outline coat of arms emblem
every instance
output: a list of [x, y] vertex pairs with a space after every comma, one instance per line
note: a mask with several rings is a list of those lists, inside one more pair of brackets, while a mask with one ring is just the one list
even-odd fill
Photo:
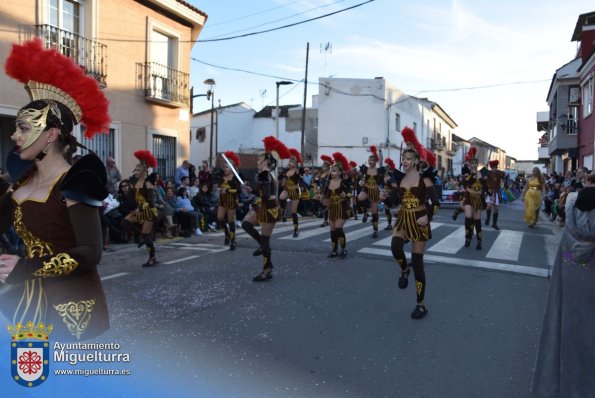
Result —
[[19, 322], [15, 326], [9, 325], [8, 330], [12, 334], [11, 349], [11, 370], [12, 378], [19, 384], [26, 387], [36, 387], [45, 381], [49, 374], [49, 335], [53, 329], [52, 325], [45, 326], [42, 322], [35, 325], [32, 321], [24, 325]]

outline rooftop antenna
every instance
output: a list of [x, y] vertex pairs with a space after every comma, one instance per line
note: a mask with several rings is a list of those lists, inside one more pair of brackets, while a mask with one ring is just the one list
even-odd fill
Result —
[[332, 54], [332, 43], [328, 42], [326, 44], [322, 44], [321, 42], [320, 48], [320, 52], [321, 54], [324, 53], [325, 75], [325, 77], [328, 77], [327, 68], [327, 53], [330, 54]]
[[264, 108], [264, 99], [266, 96], [266, 91], [268, 90], [264, 89], [262, 89], [260, 90], [261, 104], [261, 108]]

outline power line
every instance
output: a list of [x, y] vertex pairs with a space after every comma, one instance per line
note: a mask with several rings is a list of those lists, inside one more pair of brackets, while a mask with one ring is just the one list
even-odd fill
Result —
[[254, 26], [222, 34], [213, 37], [213, 39], [232, 34], [249, 30], [272, 24], [278, 22], [285, 20], [290, 19], [297, 16], [302, 15], [307, 13], [318, 9], [328, 7], [345, 1], [347, 0], [337, 0], [337, 1], [320, 6], [298, 13], [285, 17], [267, 22]]
[[260, 31], [248, 33], [241, 35], [231, 36], [222, 38], [202, 40], [197, 40], [197, 42], [209, 42], [229, 40], [233, 39], [246, 37], [261, 34], [283, 29], [295, 26], [309, 22], [327, 17], [333, 15], [356, 8], [376, 0], [369, 0], [350, 7], [345, 8], [334, 12], [329, 13], [316, 17], [308, 19], [294, 23], [278, 27]]
[[302, 2], [304, 0], [297, 0], [290, 3], [271, 8], [261, 11], [244, 16], [231, 19], [210, 25], [210, 27], [222, 25], [232, 22], [258, 15], [262, 14], [281, 8], [283, 8], [296, 3]]
[[447, 92], [467, 90], [471, 90], [497, 87], [513, 85], [528, 84], [538, 83], [542, 82], [551, 81], [551, 79], [540, 79], [542, 80], [526, 81], [520, 81], [500, 83], [488, 85], [456, 88], [443, 89], [433, 90], [426, 90], [418, 91], [415, 95], [422, 93], [443, 92]]

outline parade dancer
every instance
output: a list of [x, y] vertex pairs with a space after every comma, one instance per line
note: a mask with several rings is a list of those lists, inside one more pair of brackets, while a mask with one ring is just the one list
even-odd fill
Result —
[[280, 193], [281, 208], [285, 216], [285, 204], [288, 198], [290, 201], [290, 205], [294, 231], [293, 236], [295, 238], [299, 236], [299, 225], [297, 211], [301, 194], [300, 193], [301, 176], [297, 165], [303, 163], [302, 157], [300, 153], [297, 149], [291, 148], [289, 150], [291, 154], [288, 163], [288, 169], [285, 174], [286, 182], [285, 190]]
[[149, 167], [154, 168], [157, 166], [157, 161], [149, 150], [138, 150], [133, 154], [139, 161], [133, 172], [133, 179], [131, 179], [132, 189], [132, 196], [134, 197], [137, 207], [124, 218], [121, 223], [123, 231], [140, 231], [140, 239], [138, 246], [146, 245], [149, 256], [148, 261], [141, 266], [145, 267], [149, 267], [158, 264], [155, 252], [155, 247], [151, 236], [154, 222], [157, 217], [156, 198], [156, 188], [148, 179], [148, 171]]
[[[345, 174], [349, 171], [349, 164], [344, 155], [339, 152], [334, 152], [333, 157], [335, 162], [331, 168], [330, 179], [328, 184], [323, 194], [324, 198], [329, 202], [328, 208], [330, 231], [332, 246], [332, 252], [326, 257], [331, 258], [337, 257], [344, 258], [347, 256], [346, 243], [346, 237], [343, 228], [344, 224], [352, 215], [352, 209], [350, 204], [352, 192], [351, 185], [349, 176]], [[337, 252], [340, 245], [342, 252]]]
[[318, 194], [317, 195], [319, 201], [323, 208], [323, 221], [319, 227], [324, 227], [329, 225], [328, 218], [328, 201], [323, 197], [322, 193], [326, 190], [330, 177], [330, 169], [334, 162], [334, 161], [330, 156], [326, 155], [321, 155], [322, 164], [320, 178], [318, 182], [317, 189]]
[[[223, 165], [223, 171], [218, 183], [220, 191], [219, 202], [217, 210], [217, 219], [219, 226], [223, 229], [225, 234], [224, 245], [230, 245], [230, 251], [235, 250], [236, 246], [235, 218], [239, 194], [241, 192], [242, 186], [229, 164], [226, 161]], [[236, 172], [240, 165], [240, 158], [232, 151], [225, 151], [225, 155], [235, 168]]]
[[477, 170], [477, 160], [475, 157], [477, 150], [475, 147], [471, 147], [468, 152], [465, 159], [470, 165], [470, 173], [463, 180], [464, 191], [463, 194], [463, 205], [465, 216], [465, 247], [469, 247], [473, 236], [474, 226], [477, 240], [476, 250], [481, 250], [482, 232], [481, 213], [485, 205], [484, 196], [485, 184], [485, 180]]
[[[379, 185], [383, 182], [385, 169], [382, 167], [378, 168], [376, 163], [380, 160], [376, 146], [372, 145], [370, 148], [371, 154], [368, 159], [368, 166], [362, 166], [360, 169], [362, 180], [360, 183], [362, 186], [362, 192], [359, 193], [358, 197], [358, 201], [363, 207], [363, 202], [368, 201], [372, 218], [373, 233], [372, 238], [378, 238], [378, 203], [381, 201]], [[363, 222], [367, 221], [367, 212], [364, 217]]]
[[525, 204], [525, 221], [529, 228], [535, 228], [539, 215], [539, 210], [541, 205], [542, 199], [545, 195], [545, 180], [538, 167], [534, 167], [532, 171], [532, 175], [527, 179], [522, 196], [522, 200]]
[[487, 204], [485, 225], [488, 226], [490, 223], [491, 214], [493, 208], [493, 220], [492, 227], [497, 230], [499, 230], [497, 223], [499, 215], [499, 206], [502, 200], [502, 196], [500, 190], [502, 182], [506, 180], [506, 174], [498, 169], [499, 160], [490, 160], [489, 162], [490, 170], [487, 175], [487, 195], [486, 200]]
[[25, 253], [23, 257], [7, 254], [0, 255], [0, 284], [7, 284], [0, 292], [0, 309], [17, 329], [30, 323], [53, 328], [52, 337], [60, 341], [79, 341], [94, 338], [109, 329], [108, 308], [97, 268], [102, 256], [102, 236], [98, 209], [108, 194], [106, 187], [107, 175], [102, 161], [93, 153], [87, 154], [73, 164], [73, 156], [79, 147], [84, 148], [72, 133], [74, 126], [80, 123], [86, 127], [84, 134], [89, 140], [98, 133], [109, 133], [108, 101], [95, 79], [89, 76], [74, 62], [54, 49], [45, 49], [41, 40], [36, 38], [21, 45], [14, 44], [5, 65], [7, 75], [23, 83], [31, 101], [16, 113], [16, 128], [11, 137], [17, 147], [8, 155], [7, 168], [13, 182], [12, 188], [0, 198], [0, 233], [4, 233], [11, 223], [25, 244]]
[[399, 205], [396, 209], [396, 219], [391, 242], [391, 250], [401, 269], [401, 275], [398, 282], [399, 288], [404, 289], [408, 286], [408, 277], [410, 273], [410, 267], [407, 262], [403, 248], [405, 240], [412, 241], [411, 265], [413, 268], [416, 285], [416, 305], [410, 316], [414, 319], [422, 319], [428, 312], [425, 303], [426, 282], [423, 258], [426, 243], [431, 237], [431, 230], [429, 221], [430, 215], [435, 209], [427, 209], [428, 198], [433, 203], [439, 203], [431, 178], [420, 176], [419, 167], [421, 156], [427, 152], [416, 138], [415, 133], [411, 128], [405, 127], [402, 131], [404, 141], [408, 147], [403, 151], [401, 164], [405, 173], [396, 172], [395, 180]]
[[[253, 238], [258, 242], [260, 247], [252, 254], [256, 256], [262, 255], [263, 269], [261, 273], [253, 278], [253, 282], [261, 282], [270, 280], [273, 276], [272, 273], [273, 265], [271, 259], [271, 253], [270, 240], [275, 224], [279, 217], [279, 211], [280, 209], [277, 196], [277, 181], [274, 173], [279, 159], [287, 159], [291, 156], [287, 147], [273, 136], [268, 136], [263, 140], [265, 147], [265, 152], [259, 154], [257, 161], [258, 172], [257, 179], [257, 190], [260, 202], [256, 211], [253, 209], [247, 214], [242, 223], [242, 228]], [[254, 227], [258, 224], [262, 225], [261, 234]]]
[[392, 214], [391, 209], [392, 205], [391, 200], [392, 183], [395, 181], [393, 176], [396, 169], [395, 163], [391, 158], [387, 157], [384, 162], [387, 166], [387, 168], [384, 179], [384, 192], [381, 192], [381, 197], [384, 196], [383, 202], [385, 210], [385, 215], [387, 219], [387, 226], [384, 230], [392, 230]]
[[352, 203], [353, 214], [354, 220], [358, 220], [358, 215], [357, 197], [360, 191], [359, 180], [359, 173], [357, 167], [357, 163], [354, 161], [349, 161], [350, 170], [349, 171], [349, 175], [351, 182], [352, 190], [351, 205]]

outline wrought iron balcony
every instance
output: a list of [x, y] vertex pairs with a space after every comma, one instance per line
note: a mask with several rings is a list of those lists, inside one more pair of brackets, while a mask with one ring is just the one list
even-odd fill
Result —
[[189, 93], [190, 93], [189, 80], [189, 74], [158, 63], [151, 62], [143, 64], [136, 64], [140, 71], [139, 75], [142, 79], [146, 100], [176, 107], [184, 107], [189, 106], [190, 102]]
[[63, 30], [50, 25], [35, 25], [35, 34], [41, 38], [46, 48], [51, 48], [56, 49], [61, 53], [71, 58], [84, 69], [87, 74], [95, 78], [101, 87], [106, 87], [107, 83], [107, 46], [97, 41], [87, 39], [74, 33]]

